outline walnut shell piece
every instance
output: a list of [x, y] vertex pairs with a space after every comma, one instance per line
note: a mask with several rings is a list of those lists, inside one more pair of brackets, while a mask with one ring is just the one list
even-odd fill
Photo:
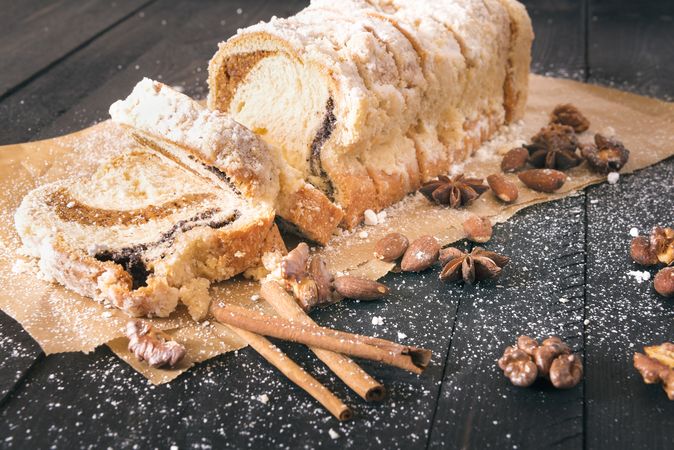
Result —
[[553, 361], [559, 356], [569, 354], [571, 353], [570, 349], [558, 336], [551, 336], [543, 341], [539, 347], [534, 350], [534, 360], [538, 368], [540, 376], [548, 377]]
[[634, 367], [638, 370], [646, 384], [652, 384], [661, 383], [669, 399], [674, 401], [674, 344], [666, 342], [660, 345], [645, 347], [646, 355], [639, 353], [634, 353]]
[[645, 236], [637, 236], [632, 239], [630, 246], [630, 257], [637, 263], [644, 266], [651, 266], [657, 264], [659, 261], [655, 249], [651, 246], [651, 242], [649, 238]]
[[630, 153], [621, 142], [614, 138], [607, 138], [600, 134], [595, 134], [595, 145], [589, 144], [582, 146], [581, 151], [582, 156], [586, 159], [591, 169], [597, 173], [606, 174], [610, 172], [617, 172], [628, 162]]
[[374, 254], [376, 258], [386, 262], [394, 262], [403, 256], [409, 245], [409, 240], [403, 234], [393, 232], [395, 233], [389, 233], [377, 242], [374, 249]]
[[662, 269], [655, 275], [654, 280], [654, 289], [661, 295], [665, 297], [674, 297], [674, 267], [667, 267]]
[[501, 170], [508, 173], [511, 172], [516, 172], [525, 168], [529, 157], [529, 152], [526, 148], [522, 147], [516, 147], [507, 152], [504, 156], [501, 162]]
[[554, 387], [561, 389], [568, 389], [577, 385], [582, 378], [583, 372], [582, 362], [579, 356], [572, 354], [564, 354], [554, 359], [552, 363], [549, 372], [549, 378]]
[[674, 263], [674, 229], [667, 227], [660, 227], [658, 226], [653, 228], [650, 235], [650, 244], [656, 254], [657, 258], [661, 263], [668, 265]]
[[149, 322], [141, 320], [132, 320], [127, 323], [125, 332], [129, 340], [128, 348], [136, 357], [140, 361], [147, 361], [148, 365], [155, 368], [170, 367], [176, 366], [186, 355], [186, 350], [184, 346], [175, 341], [166, 333], [154, 328]]
[[565, 182], [567, 177], [563, 172], [552, 169], [529, 169], [518, 174], [518, 178], [528, 187], [536, 191], [547, 193], [553, 193], [562, 187]]
[[590, 123], [588, 119], [572, 104], [560, 104], [555, 107], [551, 115], [550, 122], [553, 123], [570, 126], [576, 133], [580, 133], [589, 129]]
[[536, 366], [532, 361], [530, 355], [518, 348], [511, 346], [507, 347], [503, 355], [498, 361], [498, 365], [502, 369], [505, 376], [510, 380], [513, 385], [520, 387], [527, 387], [534, 383], [538, 375], [538, 370]]

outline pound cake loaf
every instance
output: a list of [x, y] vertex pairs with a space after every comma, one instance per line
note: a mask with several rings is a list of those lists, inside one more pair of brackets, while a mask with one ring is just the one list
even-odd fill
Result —
[[[358, 223], [366, 209], [380, 210], [394, 203], [426, 181], [451, 170], [452, 165], [465, 159], [502, 125], [521, 119], [527, 95], [532, 29], [525, 8], [514, 0], [446, 0], [434, 1], [396, 0], [313, 0], [310, 6], [290, 18], [275, 19], [246, 28], [221, 45], [209, 64], [209, 107], [227, 114], [254, 131], [278, 151], [282, 159], [280, 197], [287, 196], [286, 184], [307, 182], [343, 211], [342, 225], [350, 227]], [[330, 229], [318, 234], [328, 235]]]
[[[138, 145], [102, 164], [91, 177], [61, 181], [42, 186], [27, 194], [15, 214], [15, 225], [26, 250], [33, 256], [40, 258], [39, 264], [42, 272], [77, 293], [115, 306], [134, 316], [167, 316], [182, 302], [194, 319], [199, 320], [207, 315], [210, 298], [208, 291], [210, 282], [229, 278], [259, 264], [264, 251], [285, 250], [274, 220], [274, 209], [270, 202], [249, 199], [243, 192], [259, 190], [261, 197], [269, 188], [261, 188], [270, 180], [255, 178], [266, 173], [258, 170], [236, 170], [236, 164], [225, 175], [192, 158], [179, 156], [183, 150], [167, 141], [160, 144], [137, 135]], [[268, 155], [261, 154], [254, 164], [272, 168]], [[214, 153], [214, 160], [225, 156]]]

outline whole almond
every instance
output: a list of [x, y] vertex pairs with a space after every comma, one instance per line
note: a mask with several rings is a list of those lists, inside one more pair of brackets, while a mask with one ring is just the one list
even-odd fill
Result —
[[529, 169], [518, 174], [518, 178], [528, 187], [539, 192], [552, 193], [562, 187], [566, 180], [566, 173], [552, 169]]
[[504, 156], [501, 163], [501, 170], [504, 172], [515, 172], [523, 169], [526, 165], [527, 161], [529, 157], [529, 153], [527, 149], [522, 147], [512, 148], [508, 153], [507, 152]]
[[489, 219], [480, 217], [476, 215], [472, 215], [463, 222], [463, 228], [467, 235], [468, 240], [478, 243], [484, 243], [490, 240], [492, 233], [492, 226]]
[[654, 278], [654, 287], [657, 292], [661, 295], [665, 297], [674, 297], [674, 267], [665, 267], [656, 274]]
[[407, 272], [421, 272], [431, 267], [438, 259], [440, 250], [440, 246], [434, 236], [424, 235], [413, 241], [408, 247], [403, 256], [401, 263], [401, 270]]
[[375, 300], [383, 298], [389, 293], [389, 289], [384, 285], [375, 281], [353, 276], [341, 276], [334, 279], [334, 287], [338, 294], [346, 298], [362, 300]]
[[403, 235], [399, 233], [390, 233], [378, 241], [375, 246], [374, 253], [375, 257], [385, 262], [393, 262], [403, 256], [409, 245], [408, 239]]
[[645, 236], [637, 236], [631, 241], [630, 250], [630, 255], [633, 260], [640, 265], [649, 266], [657, 264], [659, 262], [656, 251], [652, 246], [649, 238]]
[[516, 185], [500, 174], [492, 174], [487, 177], [487, 182], [497, 198], [506, 203], [513, 203], [518, 197], [518, 190]]

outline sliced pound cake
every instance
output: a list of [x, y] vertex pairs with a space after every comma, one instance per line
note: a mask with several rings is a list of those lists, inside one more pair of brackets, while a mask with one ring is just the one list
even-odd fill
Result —
[[210, 282], [229, 278], [259, 263], [262, 253], [284, 247], [275, 225], [273, 207], [265, 201], [253, 202], [241, 193], [245, 186], [256, 186], [261, 181], [245, 176], [239, 178], [232, 172], [226, 177], [189, 158], [177, 158], [180, 149], [166, 142], [161, 145], [138, 138], [139, 145], [103, 163], [91, 177], [61, 181], [38, 187], [25, 197], [15, 215], [16, 228], [28, 252], [39, 259], [42, 272], [77, 293], [115, 306], [134, 316], [168, 316], [181, 301], [197, 321], [206, 315], [210, 299], [208, 289]]
[[[343, 215], [341, 209], [332, 204], [321, 191], [305, 181], [279, 156], [277, 148], [267, 145], [263, 140], [250, 130], [219, 111], [212, 111], [183, 94], [161, 83], [146, 78], [139, 82], [128, 97], [113, 104], [110, 108], [110, 115], [115, 122], [131, 127], [135, 135], [168, 149], [175, 148], [174, 157], [182, 159], [189, 158], [202, 164], [210, 170], [233, 182], [243, 194], [256, 201], [268, 202], [274, 206], [283, 223], [310, 239], [322, 243], [327, 242]], [[168, 142], [175, 144], [166, 146]]]
[[526, 98], [532, 34], [527, 12], [516, 0], [439, 0], [431, 3], [411, 0], [315, 0], [296, 15], [250, 26], [220, 45], [209, 65], [209, 108], [224, 112], [261, 135], [267, 142], [277, 148], [287, 167], [292, 168], [300, 181], [310, 183], [345, 212], [342, 226], [351, 227], [361, 220], [366, 209], [382, 210], [418, 188], [420, 183], [446, 173], [472, 153], [502, 125], [521, 119]]

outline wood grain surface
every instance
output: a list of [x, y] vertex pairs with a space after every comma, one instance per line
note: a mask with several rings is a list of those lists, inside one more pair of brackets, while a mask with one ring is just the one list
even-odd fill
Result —
[[[389, 274], [383, 281], [393, 289], [388, 301], [340, 304], [311, 315], [319, 324], [423, 346], [434, 350], [434, 362], [422, 377], [363, 361], [362, 367], [386, 385], [390, 397], [381, 404], [367, 404], [342, 384], [303, 347], [281, 344], [282, 349], [354, 408], [356, 419], [340, 424], [305, 393], [287, 381], [250, 349], [223, 355], [194, 368], [169, 385], [152, 386], [103, 346], [91, 354], [62, 354], [46, 357], [15, 321], [0, 312], [0, 448], [273, 448], [654, 448], [674, 448], [674, 402], [669, 402], [659, 387], [644, 385], [631, 365], [631, 354], [645, 345], [673, 338], [674, 303], [657, 296], [648, 282], [637, 283], [628, 271], [639, 270], [626, 256], [630, 227], [646, 232], [655, 224], [674, 224], [674, 159], [622, 178], [618, 184], [592, 187], [576, 196], [527, 209], [494, 230], [494, 238], [485, 246], [514, 258], [501, 279], [475, 287], [441, 284], [435, 272], [413, 275]], [[126, 95], [142, 75], [183, 87], [190, 96], [206, 95], [206, 64], [219, 42], [234, 34], [238, 28], [301, 10], [307, 1], [128, 1], [28, 2], [2, 1], [0, 53], [4, 64], [0, 77], [0, 144], [46, 138], [80, 129], [106, 117], [109, 103]], [[525, 0], [536, 30], [532, 67], [535, 72], [609, 85], [666, 99], [674, 97], [674, 61], [671, 56], [674, 33], [672, 2], [566, 1]], [[572, 390], [557, 391], [539, 382], [529, 389], [511, 387], [495, 365], [504, 347], [524, 332], [540, 338], [557, 333], [585, 358], [585, 381]], [[373, 316], [382, 317], [384, 325], [372, 325]]]

